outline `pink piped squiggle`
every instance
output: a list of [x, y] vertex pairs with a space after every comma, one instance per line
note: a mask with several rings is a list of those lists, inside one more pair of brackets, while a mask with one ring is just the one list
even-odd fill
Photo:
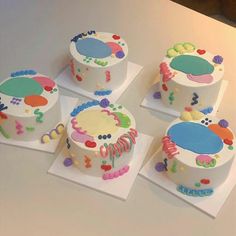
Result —
[[169, 159], [172, 159], [175, 155], [179, 154], [178, 149], [177, 151], [176, 145], [173, 141], [172, 143], [170, 136], [164, 136], [162, 139], [162, 149], [166, 154]]
[[128, 172], [130, 167], [127, 165], [125, 166], [119, 170], [111, 173], [106, 173], [102, 176], [103, 180], [107, 180], [115, 178], [119, 178], [118, 177], [123, 175], [124, 174]]
[[24, 133], [23, 128], [23, 126], [20, 122], [16, 121], [15, 120], [17, 133], [19, 135]]
[[106, 147], [103, 145], [100, 146], [100, 153], [101, 157], [105, 158], [109, 156], [108, 155], [113, 158], [116, 157], [117, 154], [121, 157], [124, 152], [129, 152], [134, 144], [136, 144], [136, 140], [134, 139], [138, 136], [138, 132], [135, 129], [131, 128], [129, 132], [120, 136], [115, 144], [111, 144], [111, 143], [107, 146]]
[[105, 112], [109, 115], [107, 116], [113, 116], [115, 121], [117, 121], [117, 122], [116, 126], [120, 126], [120, 121], [118, 117], [118, 116], [106, 109], [104, 109], [100, 112]]
[[212, 75], [208, 74], [201, 75], [197, 75], [187, 74], [187, 78], [192, 81], [199, 83], [204, 83], [208, 84], [212, 82], [213, 80], [213, 79]]
[[170, 80], [174, 75], [175, 74], [171, 73], [168, 67], [166, 62], [162, 62], [160, 65], [160, 72], [163, 76], [162, 80], [164, 81], [162, 82], [166, 82]]
[[78, 123], [77, 122], [76, 118], [74, 118], [71, 120], [72, 128], [75, 129], [78, 133], [82, 134], [86, 134], [88, 132], [84, 130], [82, 130], [82, 128], [77, 126]]

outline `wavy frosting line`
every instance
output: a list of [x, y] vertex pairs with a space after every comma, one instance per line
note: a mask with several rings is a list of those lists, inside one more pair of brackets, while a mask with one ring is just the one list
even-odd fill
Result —
[[206, 189], [192, 189], [182, 185], [178, 185], [177, 187], [177, 191], [178, 191], [185, 195], [195, 197], [203, 197], [212, 195], [214, 191], [210, 188]]
[[72, 58], [70, 61], [70, 68], [72, 76], [75, 76], [75, 70], [73, 60]]
[[116, 178], [123, 175], [124, 174], [128, 172], [130, 167], [127, 165], [125, 166], [119, 170], [111, 173], [107, 173], [103, 174], [103, 177], [102, 175], [103, 180], [107, 180], [111, 179]]
[[89, 30], [91, 31], [84, 32], [79, 34], [75, 36], [71, 39], [71, 42], [77, 42], [79, 38], [80, 40], [81, 38], [95, 34], [96, 34], [96, 31], [94, 30]]
[[80, 134], [85, 134], [88, 132], [82, 129], [82, 128], [77, 126], [78, 124], [76, 118], [74, 118], [71, 120], [72, 128], [74, 129]]
[[132, 148], [133, 145], [136, 144], [136, 140], [135, 139], [138, 135], [138, 133], [136, 129], [130, 128], [130, 131], [127, 133], [120, 136], [115, 144], [103, 145], [100, 146], [100, 153], [101, 157], [105, 158], [109, 156], [108, 155], [113, 158], [116, 157], [121, 157], [124, 151], [125, 152], [129, 152]]
[[51, 130], [48, 134], [44, 134], [41, 138], [41, 143], [46, 144], [44, 143], [48, 143], [51, 141], [49, 140], [57, 139], [59, 136], [60, 135], [63, 133], [64, 129], [64, 125], [61, 123], [57, 125], [56, 128]]
[[104, 109], [100, 112], [106, 112], [108, 116], [113, 116], [115, 121], [117, 121], [117, 122], [116, 126], [120, 126], [120, 124], [121, 124], [119, 119], [117, 115], [113, 113], [106, 109]]
[[174, 75], [174, 74], [170, 72], [169, 68], [166, 62], [162, 62], [160, 65], [160, 72], [163, 76], [162, 80], [164, 81], [162, 82], [166, 82], [168, 81], [175, 76]]
[[90, 101], [86, 103], [84, 103], [80, 105], [74, 109], [73, 110], [71, 113], [71, 116], [74, 117], [80, 113], [82, 111], [90, 107], [99, 105], [99, 101], [95, 100], [91, 101]]
[[162, 149], [166, 154], [169, 159], [172, 159], [175, 155], [179, 154], [177, 147], [176, 149], [176, 145], [173, 141], [172, 143], [170, 136], [164, 136], [162, 139], [162, 145], [163, 145]]
[[36, 71], [32, 70], [19, 70], [21, 71], [17, 71], [10, 74], [11, 77], [14, 77], [26, 75], [35, 75], [38, 73]]

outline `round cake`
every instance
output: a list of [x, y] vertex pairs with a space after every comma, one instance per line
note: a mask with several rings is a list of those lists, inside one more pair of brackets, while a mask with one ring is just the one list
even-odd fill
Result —
[[182, 113], [185, 107], [192, 107], [193, 109], [202, 110], [206, 113], [210, 113], [217, 99], [219, 92], [224, 72], [223, 58], [219, 55], [214, 55], [206, 50], [197, 48], [192, 43], [178, 43], [168, 50], [166, 56], [160, 65], [160, 72], [161, 76], [160, 81], [160, 87], [161, 99], [164, 105]]
[[70, 53], [72, 57], [70, 64], [71, 73], [74, 80], [81, 88], [87, 91], [92, 92], [96, 95], [100, 96], [109, 95], [113, 90], [117, 88], [125, 81], [127, 73], [127, 63], [128, 47], [125, 41], [118, 35], [110, 33], [98, 32], [92, 30], [85, 33], [81, 33], [77, 35], [71, 40], [70, 47]]
[[162, 140], [162, 162], [158, 162], [155, 167], [157, 171], [166, 171], [168, 177], [177, 184], [177, 190], [189, 196], [208, 196], [212, 194], [215, 188], [222, 184], [226, 180], [230, 170], [235, 152], [234, 142], [235, 144], [234, 134], [228, 126], [228, 122], [224, 119], [219, 119], [215, 117], [207, 115], [195, 110], [182, 112], [181, 117], [172, 122], [168, 128], [165, 135]]
[[[54, 81], [47, 77], [38, 73], [33, 70], [25, 70], [12, 73], [10, 77], [0, 83], [0, 132], [3, 137], [14, 140], [29, 141], [38, 140], [42, 138], [43, 143], [47, 142], [49, 138], [56, 138], [57, 134], [61, 133], [64, 126], [62, 124], [58, 124], [61, 119], [61, 115], [58, 91], [58, 88]], [[46, 134], [51, 130], [56, 127], [55, 134], [52, 133], [52, 137]]]
[[72, 111], [71, 118], [67, 128], [67, 145], [69, 156], [65, 158], [64, 165], [68, 166], [72, 165], [76, 167], [85, 174], [98, 177], [101, 177], [105, 180], [116, 178], [128, 172], [129, 168], [129, 163], [131, 162], [134, 148], [138, 134], [135, 128], [135, 121], [131, 113], [125, 109], [122, 105], [112, 104], [106, 98], [99, 101], [90, 101], [79, 106]]

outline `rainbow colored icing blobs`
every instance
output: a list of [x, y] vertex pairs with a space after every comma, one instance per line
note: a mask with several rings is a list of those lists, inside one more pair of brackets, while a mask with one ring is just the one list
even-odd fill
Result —
[[69, 156], [64, 161], [64, 166], [74, 166], [84, 173], [90, 175], [103, 178], [104, 180], [108, 180], [120, 177], [129, 171], [129, 164], [132, 160], [133, 150], [138, 136], [138, 132], [135, 128], [135, 121], [131, 113], [125, 109], [122, 105], [115, 104], [111, 104], [108, 99], [102, 99], [100, 102], [95, 100], [80, 105], [71, 112], [71, 119], [67, 128], [67, 145]]
[[115, 89], [122, 85], [126, 78], [127, 70], [127, 65], [128, 47], [126, 42], [118, 35], [110, 33], [101, 32], [97, 32], [93, 30], [87, 32], [81, 33], [77, 35], [71, 39], [70, 48], [70, 53], [72, 57], [70, 64], [70, 69], [72, 77], [77, 84], [79, 86], [85, 90], [93, 93], [97, 96], [104, 96], [110, 94]]
[[167, 55], [160, 64], [160, 86], [159, 91], [161, 94], [161, 99], [164, 105], [182, 113], [185, 107], [190, 107], [196, 110], [205, 110], [213, 107], [217, 99], [224, 73], [223, 57], [219, 55], [214, 55], [204, 49], [198, 48], [194, 45], [190, 43], [179, 43], [167, 50]]
[[61, 114], [59, 101], [58, 88], [54, 81], [46, 76], [40, 74], [33, 70], [24, 70], [11, 73], [11, 76], [0, 84], [0, 135], [8, 139], [11, 139], [25, 141], [40, 140], [41, 136], [53, 129], [59, 123]]
[[170, 179], [177, 184], [177, 190], [186, 195], [197, 197], [204, 197], [213, 194], [214, 190], [226, 180], [230, 170], [235, 152], [235, 140], [234, 135], [228, 126], [228, 122], [223, 119], [219, 120], [218, 118], [204, 114], [200, 115], [198, 111], [193, 111], [189, 110], [182, 114], [181, 117], [172, 122], [168, 128], [165, 135], [162, 140], [162, 161], [156, 163], [155, 169], [159, 172], [165, 172]]

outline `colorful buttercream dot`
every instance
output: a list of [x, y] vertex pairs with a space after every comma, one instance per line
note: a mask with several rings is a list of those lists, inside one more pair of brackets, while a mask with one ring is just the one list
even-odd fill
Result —
[[229, 124], [228, 121], [224, 120], [226, 119], [222, 119], [217, 123], [223, 128], [227, 128]]
[[110, 103], [108, 99], [106, 98], [102, 99], [100, 102], [100, 106], [104, 108], [108, 107]]
[[216, 55], [215, 57], [214, 55], [213, 62], [217, 64], [221, 64], [223, 61], [223, 57], [219, 55]]
[[125, 55], [123, 51], [119, 51], [115, 54], [116, 56], [116, 57], [121, 59], [121, 57], [122, 59]]
[[160, 99], [161, 97], [161, 92], [157, 91], [159, 92], [155, 92], [153, 95], [154, 98], [156, 99]]
[[73, 162], [71, 158], [65, 158], [64, 162], [63, 163], [66, 167], [70, 166], [74, 163]]

